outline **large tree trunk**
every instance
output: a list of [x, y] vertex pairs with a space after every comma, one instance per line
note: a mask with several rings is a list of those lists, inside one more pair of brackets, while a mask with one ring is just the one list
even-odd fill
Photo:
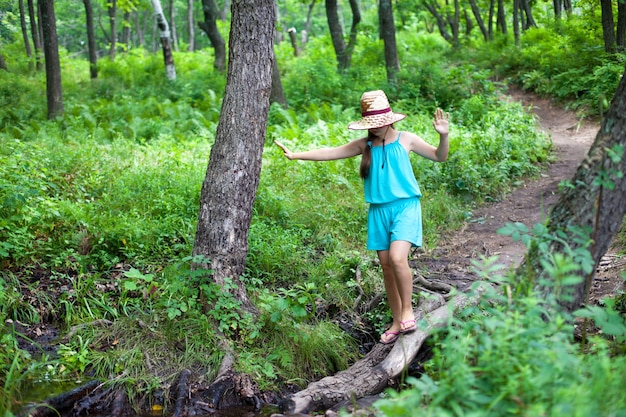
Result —
[[616, 33], [616, 44], [618, 51], [623, 51], [626, 47], [626, 1], [618, 1], [618, 13]]
[[504, 7], [504, 0], [498, 0], [497, 3], [497, 15], [496, 24], [500, 29], [502, 34], [506, 35], [507, 34], [507, 30], [506, 15]]
[[204, 13], [204, 22], [199, 23], [200, 28], [206, 33], [209, 38], [215, 54], [215, 60], [212, 67], [222, 73], [226, 67], [226, 44], [222, 36], [217, 28], [217, 18], [220, 13], [214, 0], [202, 0], [202, 10]]
[[438, 29], [442, 37], [447, 41], [452, 42], [453, 36], [448, 32], [447, 27], [447, 22], [443, 16], [440, 12], [439, 6], [436, 1], [429, 2], [432, 0], [424, 0], [423, 4], [436, 20]]
[[193, 0], [188, 0], [187, 5], [187, 12], [188, 34], [188, 51], [191, 52], [195, 51], [195, 26], [194, 19]]
[[527, 0], [518, 0], [520, 1], [520, 5], [523, 11], [526, 18], [525, 23], [523, 27], [524, 30], [528, 30], [531, 27], [536, 27], [537, 25], [532, 14], [532, 12], [531, 3]]
[[480, 29], [482, 34], [485, 41], [489, 41], [490, 39], [489, 33], [487, 27], [486, 27], [479, 8], [476, 2], [476, 0], [469, 0], [471, 9], [473, 14]]
[[308, 8], [307, 17], [304, 30], [307, 34], [310, 32], [310, 28], [312, 20], [312, 14], [314, 9], [315, 3], [316, 5], [317, 0], [311, 0], [311, 3], [310, 3]]
[[93, 79], [97, 78], [98, 74], [97, 69], [97, 53], [95, 39], [95, 35], [93, 19], [93, 10], [91, 0], [83, 0], [84, 5], [85, 9], [86, 21], [87, 34], [88, 46], [88, 53], [90, 65], [90, 78]]
[[205, 21], [203, 22], [199, 22], [199, 26], [207, 35], [214, 49], [215, 58], [214, 63], [214, 68], [218, 71], [223, 72], [226, 66], [226, 57], [225, 42], [218, 30], [216, 22], [219, 14], [219, 10], [214, 0], [202, 0], [204, 17]]
[[41, 59], [42, 51], [42, 46], [39, 28], [37, 22], [38, 22], [37, 15], [35, 11], [33, 0], [27, 0], [30, 24], [34, 50], [36, 63], [36, 69], [41, 71], [42, 65]]
[[337, 7], [337, 0], [326, 0], [325, 4], [326, 6], [326, 14], [332, 41], [336, 56], [339, 71], [343, 71], [348, 68], [349, 62], [346, 51], [346, 47], [340, 22]]
[[58, 50], [58, 44], [53, 0], [39, 0], [39, 7], [41, 11], [41, 22], [43, 34], [43, 42], [45, 59], [48, 119], [53, 119], [58, 116], [63, 116], [64, 110], [62, 95], [62, 90], [60, 60]]
[[108, 12], [110, 27], [110, 45], [109, 54], [111, 61], [115, 60], [116, 55], [117, 31], [116, 17], [117, 7], [117, 0], [109, 0], [108, 5]]
[[172, 80], [176, 80], [176, 72], [174, 64], [170, 39], [170, 32], [167, 20], [166, 20], [159, 0], [152, 0], [153, 7], [155, 11], [160, 37], [160, 41], [162, 48], [167, 79]]
[[173, 50], [178, 52], [178, 41], [176, 27], [175, 22], [176, 8], [173, 0], [169, 0], [169, 15], [170, 31], [171, 35], [170, 37]]
[[[602, 256], [606, 253], [611, 241], [621, 226], [626, 212], [626, 176], [621, 174], [626, 172], [626, 154], [621, 153], [626, 147], [626, 71], [618, 87], [605, 118], [585, 160], [581, 164], [573, 178], [570, 187], [565, 187], [556, 205], [552, 208], [547, 229], [553, 234], [559, 231], [560, 237], [551, 241], [546, 253], [570, 253], [580, 249], [585, 249], [588, 242], [593, 264], [586, 271], [581, 269], [569, 273], [581, 277], [581, 282], [572, 288], [571, 299], [562, 300], [563, 307], [568, 311], [576, 310], [585, 302], [596, 269]], [[525, 262], [520, 265], [521, 273], [532, 271], [535, 275], [535, 282], [544, 293], [549, 294], [554, 293], [556, 285], [546, 285], [541, 283], [554, 279], [546, 273], [546, 265], [539, 262], [542, 253], [535, 249], [527, 254]], [[591, 234], [588, 239], [581, 236], [581, 230]]]
[[248, 247], [248, 233], [252, 215], [252, 211], [260, 176], [262, 155], [269, 107], [272, 78], [273, 43], [275, 16], [273, 0], [235, 0], [232, 5], [232, 19], [230, 33], [227, 83], [219, 123], [206, 174], [202, 187], [197, 229], [193, 252], [194, 256], [202, 256], [208, 259], [209, 264], [204, 266], [212, 269], [212, 279], [222, 286], [228, 278], [237, 285], [233, 292], [247, 310], [252, 308], [244, 284], [238, 279], [244, 271]]
[[387, 80], [391, 85], [395, 84], [397, 74], [400, 70], [400, 66], [397, 48], [393, 10], [391, 0], [379, 0], [379, 19], [381, 26], [380, 31], [381, 37], [384, 42], [384, 52], [387, 76]]
[[126, 51], [130, 50], [131, 46], [131, 11], [124, 11], [123, 18], [123, 24], [121, 41]]
[[361, 20], [361, 14], [358, 0], [348, 0], [351, 7], [352, 17], [352, 22], [348, 44], [346, 48], [346, 53], [348, 69], [351, 65], [351, 59], [356, 45], [357, 39], [357, 29], [359, 24]]
[[460, 9], [459, 0], [454, 0], [454, 4], [453, 13], [447, 13], [446, 18], [451, 29], [452, 35], [452, 44], [454, 48], [459, 48], [459, 36], [460, 28], [459, 30], [460, 23], [459, 25], [460, 17]]
[[612, 4], [612, 0], [600, 0], [601, 7], [602, 23], [603, 32], [604, 48], [607, 53], [615, 52], [615, 29], [613, 15]]
[[[26, 54], [28, 58], [29, 64], [29, 69], [32, 70], [34, 66], [32, 60], [32, 51], [28, 35], [28, 30], [26, 20], [26, 14], [23, 0], [19, 0], [19, 4], [20, 22], [22, 33]], [[6, 63], [4, 68], [6, 70]]]
[[277, 61], [275, 54], [274, 53], [274, 58], [272, 61], [272, 83], [270, 99], [270, 103], [276, 103], [280, 105], [284, 108], [288, 107], [287, 101], [285, 96], [280, 73]]
[[520, 10], [520, 1], [522, 0], [513, 0], [513, 22], [514, 40], [516, 45], [519, 45], [520, 35], [520, 24], [519, 20]]

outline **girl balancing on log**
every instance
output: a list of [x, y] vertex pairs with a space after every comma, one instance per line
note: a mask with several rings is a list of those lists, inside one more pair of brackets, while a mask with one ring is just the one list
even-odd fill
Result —
[[408, 261], [409, 252], [412, 247], [420, 247], [422, 243], [421, 193], [410, 162], [409, 155], [411, 151], [432, 161], [443, 162], [448, 158], [449, 115], [438, 108], [434, 113], [433, 127], [439, 134], [439, 143], [437, 147], [432, 146], [414, 133], [395, 130], [394, 123], [406, 118], [404, 114], [393, 112], [383, 90], [364, 92], [360, 101], [362, 118], [349, 124], [348, 128], [354, 130], [368, 130], [367, 136], [333, 148], [318, 149], [301, 152], [293, 152], [279, 142], [275, 141], [289, 160], [327, 161], [348, 158], [361, 155], [360, 175], [363, 179], [365, 199], [369, 204], [368, 221], [367, 250], [376, 250], [382, 267], [387, 298], [393, 317], [392, 325], [381, 335], [380, 342], [386, 344], [394, 343], [402, 333], [409, 333], [417, 328], [412, 306], [412, 276]]

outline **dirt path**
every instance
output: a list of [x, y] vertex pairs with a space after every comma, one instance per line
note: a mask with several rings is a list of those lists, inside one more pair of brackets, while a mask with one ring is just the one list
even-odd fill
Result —
[[[514, 190], [499, 202], [487, 205], [473, 212], [473, 216], [463, 229], [443, 238], [441, 244], [431, 252], [420, 256], [415, 266], [427, 269], [430, 276], [464, 289], [472, 283], [472, 274], [468, 271], [472, 260], [477, 259], [481, 256], [499, 256], [499, 262], [508, 267], [518, 265], [527, 250], [521, 242], [515, 242], [509, 237], [496, 234], [498, 229], [510, 222], [520, 222], [531, 228], [537, 223], [544, 221], [551, 206], [557, 202], [559, 182], [566, 180], [570, 180], [592, 144], [600, 125], [593, 121], [577, 119], [575, 114], [553, 104], [550, 100], [542, 98], [517, 90], [508, 91], [511, 100], [517, 100], [537, 115], [540, 128], [552, 138], [556, 160], [539, 178], [525, 183], [523, 187]], [[594, 283], [592, 301], [596, 301], [605, 294], [613, 294], [624, 285], [619, 273], [625, 269], [626, 261], [609, 253], [601, 264]]]

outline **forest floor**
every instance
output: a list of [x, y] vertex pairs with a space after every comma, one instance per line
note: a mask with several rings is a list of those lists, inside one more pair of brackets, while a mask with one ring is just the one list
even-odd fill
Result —
[[[411, 266], [431, 280], [447, 283], [462, 291], [468, 288], [478, 277], [472, 271], [472, 260], [480, 260], [481, 256], [498, 256], [499, 262], [506, 268], [515, 267], [524, 257], [526, 249], [522, 243], [514, 241], [508, 236], [499, 235], [496, 231], [507, 223], [518, 222], [525, 224], [530, 230], [536, 224], [545, 220], [551, 207], [558, 201], [558, 184], [571, 179], [592, 144], [599, 129], [599, 122], [587, 119], [579, 120], [573, 112], [568, 111], [546, 99], [512, 88], [505, 99], [519, 101], [537, 116], [539, 127], [552, 138], [555, 159], [538, 178], [529, 180], [498, 201], [481, 206], [472, 212], [472, 217], [463, 228], [441, 237], [439, 244], [434, 248], [419, 252], [411, 261]], [[603, 298], [624, 290], [624, 281], [621, 276], [626, 270], [626, 256], [621, 255], [625, 250], [614, 245], [604, 257], [601, 262], [593, 282], [590, 303], [595, 305]], [[21, 347], [33, 351], [54, 353], [60, 335], [56, 327], [48, 323], [27, 326], [19, 323], [19, 331], [26, 337], [20, 340]], [[40, 281], [39, 288], [48, 288], [50, 297], [55, 298], [54, 292], [68, 289], [57, 282], [55, 286], [44, 271], [31, 271], [31, 279]], [[36, 303], [35, 294], [24, 293], [23, 297]]]
[[[421, 253], [411, 266], [426, 272], [428, 278], [438, 280], [464, 290], [472, 283], [474, 275], [471, 268], [472, 261], [485, 257], [498, 256], [498, 262], [506, 268], [515, 267], [523, 260], [526, 249], [521, 241], [514, 241], [511, 237], [498, 234], [497, 230], [509, 223], [521, 222], [531, 230], [534, 224], [545, 221], [551, 207], [558, 201], [558, 188], [561, 181], [571, 180], [581, 162], [585, 157], [599, 130], [599, 120], [579, 119], [576, 114], [549, 100], [514, 88], [508, 91], [508, 99], [518, 101], [536, 115], [539, 126], [552, 140], [555, 159], [537, 179], [529, 180], [497, 202], [485, 205], [474, 211], [471, 218], [462, 229], [443, 237], [435, 249]], [[592, 285], [590, 303], [595, 304], [603, 298], [624, 289], [624, 281], [620, 275], [626, 271], [626, 256], [619, 256], [625, 251], [614, 244], [601, 260]]]

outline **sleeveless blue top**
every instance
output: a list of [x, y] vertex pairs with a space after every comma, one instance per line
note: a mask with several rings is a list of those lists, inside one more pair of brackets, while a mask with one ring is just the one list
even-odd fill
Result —
[[374, 204], [383, 204], [393, 202], [402, 199], [417, 197], [421, 197], [421, 192], [413, 171], [409, 158], [409, 154], [400, 142], [401, 131], [394, 142], [380, 146], [372, 146], [369, 140], [367, 144], [370, 148], [372, 158], [368, 177], [364, 181], [364, 191], [366, 203]]

